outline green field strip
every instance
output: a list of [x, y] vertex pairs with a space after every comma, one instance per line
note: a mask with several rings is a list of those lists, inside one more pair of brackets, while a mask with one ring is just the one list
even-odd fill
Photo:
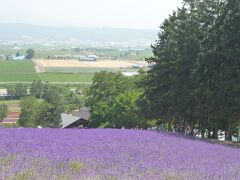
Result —
[[71, 82], [69, 83], [78, 82], [92, 82], [92, 77], [93, 79], [94, 74], [86, 73], [42, 73], [38, 75], [40, 75], [42, 80], [44, 81], [55, 82], [65, 82], [63, 83]]

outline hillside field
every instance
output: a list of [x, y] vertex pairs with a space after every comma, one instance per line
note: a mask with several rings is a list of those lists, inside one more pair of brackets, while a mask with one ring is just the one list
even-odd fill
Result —
[[28, 129], [24, 128], [16, 129], [8, 129], [0, 128], [0, 179], [90, 179], [104, 179], [108, 180], [112, 179], [121, 180], [131, 179], [154, 180], [176, 180], [180, 179], [184, 180], [219, 179], [240, 179], [240, 150], [236, 148], [226, 147], [221, 145], [211, 144], [205, 142], [183, 138], [176, 135], [160, 133], [150, 131], [136, 130], [92, 129]]

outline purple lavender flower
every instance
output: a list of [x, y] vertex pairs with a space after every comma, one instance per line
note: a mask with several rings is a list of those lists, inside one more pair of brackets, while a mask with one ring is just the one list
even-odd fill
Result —
[[240, 149], [227, 147], [194, 140], [187, 139], [170, 135], [147, 131], [127, 130], [99, 129], [80, 130], [46, 129], [0, 129], [0, 179], [14, 178], [31, 179], [56, 179], [60, 178], [73, 179], [200, 179], [236, 179], [240, 179]]

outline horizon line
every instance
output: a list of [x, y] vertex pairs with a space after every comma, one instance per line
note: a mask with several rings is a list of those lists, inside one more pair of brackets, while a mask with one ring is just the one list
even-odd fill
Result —
[[63, 25], [51, 25], [37, 24], [21, 22], [13, 23], [0, 22], [0, 24], [9, 25], [23, 25], [38, 26], [52, 28], [67, 28], [86, 29], [90, 28], [97, 29], [121, 29], [136, 30], [140, 30], [153, 31], [157, 31], [159, 30], [159, 26], [158, 29], [148, 28], [142, 28], [126, 27], [118, 27], [102, 26], [79, 26], [65, 25], [67, 26]]

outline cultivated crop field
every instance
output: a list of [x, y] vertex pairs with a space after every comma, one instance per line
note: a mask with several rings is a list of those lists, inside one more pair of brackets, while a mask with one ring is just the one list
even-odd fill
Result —
[[146, 61], [142, 61], [118, 60], [108, 60], [88, 61], [68, 60], [35, 60], [34, 62], [37, 72], [41, 73], [45, 72], [52, 73], [94, 73], [99, 72], [104, 70], [107, 71], [116, 72], [120, 71], [125, 72], [136, 72], [139, 70], [137, 69], [133, 69], [132, 66], [134, 65], [138, 65], [142, 67], [147, 67], [148, 65]]
[[91, 83], [94, 73], [105, 70], [115, 72], [119, 71], [126, 72], [135, 72], [138, 70], [131, 68], [134, 63], [143, 66], [147, 65], [145, 61], [104, 61], [88, 62], [65, 60], [37, 60], [35, 61], [0, 61], [0, 84], [15, 83], [20, 82], [25, 83], [29, 83], [35, 80], [39, 80], [51, 82], [68, 83]]
[[145, 67], [148, 65], [146, 61], [134, 61], [118, 60], [116, 61], [110, 60], [88, 61], [68, 60], [34, 60], [35, 68], [39, 75], [41, 79], [41, 80], [53, 82], [91, 82], [95, 72], [106, 71], [116, 72], [120, 71], [125, 72], [136, 72], [139, 70], [137, 69], [132, 69], [133, 64], [134, 65], [139, 65]]
[[65, 82], [70, 82], [79, 83], [83, 82], [83, 83], [92, 81], [93, 73], [85, 72], [81, 73], [77, 72], [71, 72], [57, 73], [53, 72], [45, 73], [37, 73], [35, 70], [34, 65], [32, 61], [0, 61], [0, 82], [1, 84], [6, 83], [16, 83], [18, 82], [29, 83], [35, 80], [40, 80], [52, 82], [60, 82], [58, 83]]
[[137, 72], [138, 70], [139, 69], [125, 68], [103, 68], [87, 67], [57, 67], [58, 68], [54, 67], [50, 67], [48, 68], [44, 68], [44, 72], [53, 73], [94, 73], [102, 71], [119, 72], [119, 71], [124, 72]]
[[56, 82], [77, 82], [81, 83], [80, 82], [84, 83], [88, 82], [92, 82], [92, 77], [93, 79], [94, 74], [90, 73], [41, 73], [43, 74], [39, 74], [39, 75], [43, 81]]
[[99, 68], [130, 68], [135, 64], [145, 66], [147, 66], [147, 62], [145, 61], [135, 61], [117, 60], [115, 61], [111, 60], [107, 60], [91, 61], [87, 61], [69, 60], [35, 60], [34, 62], [36, 66], [38, 66], [44, 68], [54, 67], [58, 68], [62, 67], [71, 68], [75, 68], [77, 67], [82, 68], [87, 67], [92, 68], [90, 67]]
[[8, 61], [0, 61], [0, 82], [19, 82], [21, 81], [26, 82], [30, 82], [34, 80], [39, 80], [39, 76], [36, 74], [32, 61], [24, 61], [20, 62]]
[[222, 179], [227, 180], [240, 179], [240, 149], [211, 144], [195, 140], [191, 140], [178, 137], [172, 135], [146, 131], [128, 130], [95, 129], [83, 130], [42, 129], [0, 129], [0, 179], [97, 179], [145, 179], [149, 180], [174, 179], [194, 179], [198, 180], [207, 179], [217, 180]]

